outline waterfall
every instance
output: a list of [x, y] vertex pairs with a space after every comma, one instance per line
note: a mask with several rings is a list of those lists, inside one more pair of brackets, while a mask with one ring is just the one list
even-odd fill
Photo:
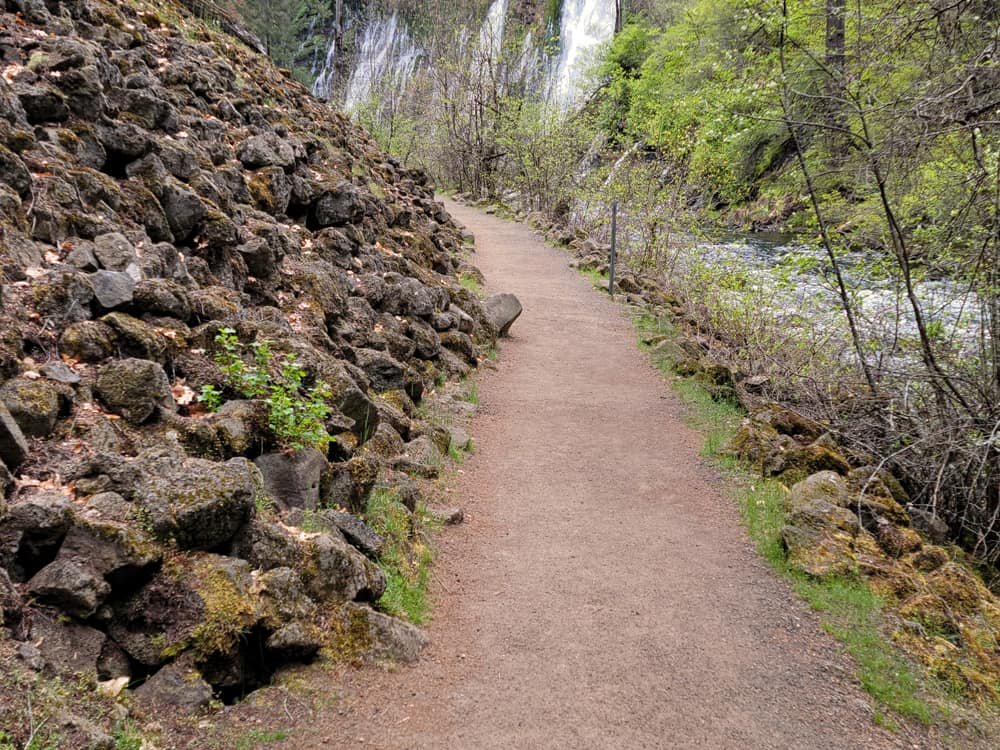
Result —
[[[423, 51], [412, 39], [407, 28], [395, 12], [390, 17], [372, 20], [362, 33], [356, 55], [356, 61], [348, 81], [343, 104], [344, 111], [351, 113], [368, 102], [374, 93], [379, 93], [384, 86], [389, 97], [401, 96], [414, 73]], [[328, 98], [332, 97], [335, 74], [336, 40], [331, 38], [324, 64], [312, 87], [313, 95]]]
[[[329, 99], [331, 95], [335, 72], [335, 67], [337, 48], [337, 41], [336, 34], [332, 34], [330, 38], [323, 65], [317, 75], [314, 64], [313, 74], [316, 76], [312, 87], [312, 94], [318, 98]], [[315, 23], [315, 19], [310, 27], [310, 35], [312, 34]]]
[[484, 60], [498, 61], [501, 56], [506, 16], [509, 0], [494, 0], [480, 31], [479, 51]]
[[592, 55], [601, 45], [611, 40], [614, 35], [617, 17], [616, 0], [564, 0], [560, 25], [560, 54], [550, 78], [548, 100], [564, 111], [572, 107], [581, 95], [581, 78], [593, 62]]
[[375, 21], [366, 28], [358, 54], [358, 61], [349, 79], [344, 104], [344, 111], [352, 112], [369, 101], [376, 86], [385, 82], [390, 86], [390, 94], [401, 95], [413, 74], [422, 52], [411, 38], [407, 29], [399, 20], [397, 13], [393, 13], [388, 20]]

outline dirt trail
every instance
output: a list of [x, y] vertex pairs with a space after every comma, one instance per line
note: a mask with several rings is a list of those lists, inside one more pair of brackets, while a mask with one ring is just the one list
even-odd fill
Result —
[[499, 369], [481, 382], [482, 409], [473, 426], [476, 447], [454, 489], [467, 514], [467, 524], [443, 533], [431, 646], [418, 666], [386, 673], [369, 670], [349, 680], [349, 697], [318, 722], [317, 739], [301, 747], [370, 746], [390, 748], [871, 748], [913, 746], [872, 726], [868, 698], [850, 682], [851, 666], [806, 610], [754, 555], [736, 513], [698, 457], [700, 438], [682, 424], [679, 404], [634, 345], [634, 334], [618, 308], [567, 267], [567, 257], [542, 243], [529, 229], [454, 204], [448, 208], [477, 235], [477, 258], [492, 290], [517, 293], [526, 310], [503, 346]]

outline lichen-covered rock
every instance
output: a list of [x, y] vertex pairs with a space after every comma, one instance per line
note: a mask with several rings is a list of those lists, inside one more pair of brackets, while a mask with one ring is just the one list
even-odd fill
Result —
[[256, 458], [254, 462], [261, 474], [266, 494], [283, 509], [294, 508], [314, 510], [318, 507], [320, 496], [320, 482], [328, 464], [325, 456], [316, 449], [308, 448], [291, 453], [281, 452], [268, 453]]
[[854, 540], [860, 529], [856, 515], [845, 509], [822, 499], [817, 498], [796, 507], [788, 516], [781, 532], [782, 540], [787, 552], [790, 567], [816, 577], [851, 573], [855, 565], [854, 552]]
[[60, 337], [58, 346], [64, 355], [88, 363], [98, 363], [110, 357], [114, 349], [114, 331], [104, 324], [94, 321], [83, 321], [67, 326]]
[[349, 182], [342, 182], [325, 190], [312, 208], [313, 220], [318, 227], [342, 226], [359, 218], [364, 212], [364, 205], [357, 188]]
[[138, 703], [151, 709], [176, 708], [190, 713], [207, 706], [213, 696], [212, 688], [203, 678], [190, 659], [183, 659], [161, 668], [135, 690], [134, 695]]
[[20, 582], [28, 579], [46, 562], [53, 559], [72, 522], [72, 507], [67, 495], [57, 491], [40, 491], [28, 495], [11, 504], [0, 520], [0, 565], [7, 569], [13, 580]]
[[140, 424], [148, 419], [161, 407], [173, 411], [176, 407], [167, 377], [161, 365], [152, 361], [134, 358], [129, 358], [108, 363], [100, 368], [95, 389], [98, 396], [113, 412], [119, 414], [131, 423]]
[[361, 605], [347, 604], [341, 610], [334, 622], [336, 637], [334, 649], [347, 658], [366, 660], [394, 660], [409, 663], [415, 662], [429, 641], [426, 635], [413, 625]]
[[49, 434], [54, 428], [59, 415], [62, 398], [60, 390], [51, 383], [40, 379], [17, 378], [6, 383], [0, 388], [0, 399], [8, 409], [24, 435], [31, 437], [43, 437]]
[[352, 546], [338, 532], [310, 534], [304, 541], [303, 577], [308, 593], [318, 601], [351, 601], [356, 599], [375, 602], [385, 591], [386, 579], [383, 571]]
[[172, 454], [142, 458], [140, 483], [136, 491], [136, 498], [153, 531], [159, 538], [173, 540], [183, 549], [213, 549], [229, 541], [252, 515], [261, 486], [260, 475], [251, 462], [240, 457], [223, 463], [191, 458], [179, 461]]

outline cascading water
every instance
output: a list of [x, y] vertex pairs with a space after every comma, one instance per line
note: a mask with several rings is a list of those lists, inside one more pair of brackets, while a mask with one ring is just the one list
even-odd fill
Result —
[[[406, 26], [401, 22], [396, 12], [387, 18], [373, 20], [364, 30], [356, 55], [356, 62], [348, 80], [342, 108], [347, 112], [354, 112], [361, 106], [368, 103], [374, 93], [384, 88], [391, 97], [402, 94], [413, 75], [423, 51], [412, 39]], [[336, 42], [331, 40], [324, 65], [313, 86], [313, 94], [327, 98], [332, 96], [335, 75]]]
[[594, 61], [591, 56], [600, 46], [611, 40], [615, 32], [617, 17], [617, 4], [615, 0], [564, 0], [560, 25], [560, 54], [550, 78], [548, 100], [563, 111], [571, 108], [581, 95], [581, 78]]
[[483, 58], [495, 61], [500, 59], [502, 49], [507, 9], [509, 4], [509, 0], [494, 0], [480, 31], [479, 51]]
[[382, 83], [388, 83], [393, 93], [402, 93], [414, 72], [422, 51], [412, 40], [406, 27], [399, 21], [398, 14], [394, 13], [387, 20], [374, 22], [365, 31], [359, 52], [358, 62], [348, 82], [344, 105], [345, 112], [353, 112], [369, 101], [376, 86]]

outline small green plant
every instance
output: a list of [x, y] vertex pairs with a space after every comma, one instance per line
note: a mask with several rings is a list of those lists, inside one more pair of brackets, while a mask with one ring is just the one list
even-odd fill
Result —
[[114, 729], [115, 750], [141, 750], [143, 743], [143, 738], [135, 724], [127, 720], [119, 723]]
[[[325, 421], [331, 412], [328, 403], [331, 393], [328, 385], [321, 382], [306, 388], [306, 371], [298, 362], [294, 354], [283, 355], [275, 368], [274, 356], [268, 341], [253, 342], [247, 347], [239, 339], [233, 328], [222, 328], [214, 339], [218, 347], [214, 359], [225, 377], [227, 386], [242, 397], [263, 399], [268, 407], [269, 426], [281, 446], [294, 449], [314, 447], [324, 452], [333, 439], [326, 430]], [[209, 410], [216, 411], [222, 404], [222, 393], [212, 385], [202, 386], [199, 399]], [[246, 362], [246, 348], [250, 350], [252, 363]]]
[[480, 403], [480, 399], [476, 382], [472, 380], [467, 380], [464, 384], [464, 389], [462, 395], [462, 400], [472, 404], [477, 405]]
[[413, 534], [413, 518], [404, 506], [397, 492], [386, 488], [377, 488], [371, 495], [366, 506], [365, 519], [375, 532], [381, 535], [386, 541], [378, 561], [386, 573], [387, 585], [385, 592], [378, 602], [379, 607], [390, 614], [403, 617], [416, 624], [424, 623], [428, 613], [427, 590], [430, 579], [430, 566], [433, 560], [433, 552], [419, 537]]
[[255, 729], [249, 731], [235, 743], [235, 750], [251, 750], [261, 745], [280, 742], [288, 738], [290, 734], [287, 730], [269, 730]]
[[469, 274], [462, 274], [459, 281], [460, 285], [474, 294], [478, 297], [482, 297], [484, 293], [483, 289], [477, 278]]

